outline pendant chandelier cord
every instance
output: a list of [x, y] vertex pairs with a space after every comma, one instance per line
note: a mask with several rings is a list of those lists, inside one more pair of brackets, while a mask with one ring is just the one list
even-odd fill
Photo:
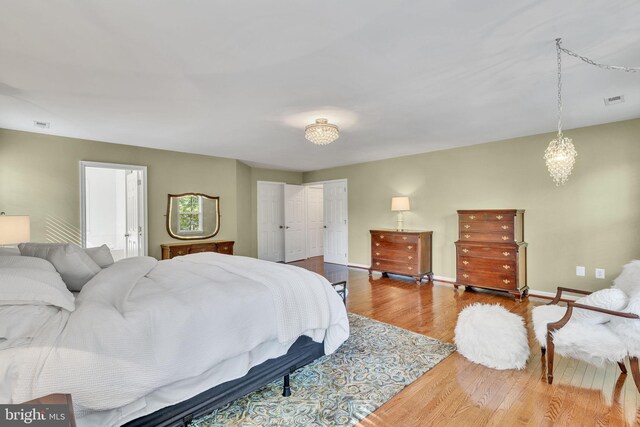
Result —
[[603, 69], [614, 70], [629, 72], [640, 72], [640, 67], [630, 67], [610, 65], [597, 63], [590, 59], [584, 56], [579, 55], [572, 51], [565, 48], [561, 47], [561, 38], [556, 38], [556, 45], [559, 50], [569, 55], [579, 59], [587, 63]]
[[558, 97], [558, 105], [557, 103], [558, 111], [557, 115], [558, 119], [558, 137], [560, 141], [562, 138], [562, 103], [561, 90], [562, 86], [561, 75], [561, 53], [562, 49], [561, 44], [561, 38], [556, 39], [557, 53], [557, 65]]

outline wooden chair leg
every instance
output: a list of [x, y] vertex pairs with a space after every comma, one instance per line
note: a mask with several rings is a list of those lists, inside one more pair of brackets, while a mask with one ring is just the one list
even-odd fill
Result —
[[631, 370], [634, 380], [636, 386], [639, 392], [640, 392], [640, 371], [639, 367], [638, 358], [636, 357], [630, 357], [630, 366]]
[[627, 370], [625, 365], [624, 360], [617, 363], [623, 375], [625, 375], [627, 374]]
[[554, 345], [552, 333], [548, 332], [547, 335], [547, 347], [546, 345], [547, 352], [546, 356], [547, 360], [547, 380], [548, 384], [552, 384], [553, 380], [553, 375], [554, 353]]

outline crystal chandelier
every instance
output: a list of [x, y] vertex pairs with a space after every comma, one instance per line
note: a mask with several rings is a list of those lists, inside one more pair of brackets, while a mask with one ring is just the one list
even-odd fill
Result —
[[558, 131], [557, 138], [552, 140], [545, 152], [544, 158], [549, 172], [554, 181], [557, 186], [565, 184], [572, 171], [577, 153], [571, 139], [563, 136], [562, 131], [562, 109], [561, 86], [561, 46], [560, 48], [561, 39], [556, 39], [558, 72]]
[[640, 72], [640, 68], [602, 64], [585, 57], [565, 48], [561, 47], [561, 38], [556, 38], [558, 74], [558, 131], [557, 138], [551, 141], [545, 152], [544, 158], [550, 174], [557, 186], [565, 184], [572, 171], [577, 153], [571, 139], [563, 136], [562, 131], [562, 112], [561, 83], [561, 54], [562, 52], [579, 59], [584, 62], [603, 69], [630, 72]]
[[315, 144], [320, 145], [327, 145], [339, 138], [339, 131], [336, 125], [328, 123], [328, 119], [320, 118], [313, 124], [306, 126], [305, 131], [305, 138]]

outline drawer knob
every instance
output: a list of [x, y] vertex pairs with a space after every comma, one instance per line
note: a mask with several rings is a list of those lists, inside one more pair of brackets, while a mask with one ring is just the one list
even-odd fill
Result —
[[412, 267], [408, 267], [408, 270], [412, 270]]
[[462, 251], [463, 253], [467, 253], [470, 251], [466, 248], [463, 248]]
[[472, 236], [469, 234], [464, 234], [464, 237], [468, 239], [469, 238]]
[[510, 266], [505, 264], [506, 265], [501, 266], [506, 270], [509, 270], [511, 267]]
[[403, 240], [407, 240], [408, 237], [404, 236], [402, 238]]
[[468, 265], [469, 263], [469, 261], [465, 260], [461, 262], [465, 265]]
[[383, 239], [384, 239], [384, 235], [380, 235], [380, 238]]
[[376, 265], [378, 266], [381, 264], [378, 262], [376, 262]]
[[510, 254], [510, 252], [506, 252], [506, 251], [501, 253], [505, 256], [509, 256]]
[[413, 247], [414, 246], [410, 245], [406, 247], [409, 249], [413, 249]]
[[502, 281], [506, 284], [509, 284], [510, 282], [510, 280], [506, 279], [505, 279]]
[[470, 225], [466, 224], [464, 226], [465, 229], [469, 229], [470, 227]]
[[509, 228], [509, 226], [507, 225], [503, 225], [500, 227], [504, 230], [510, 229]]
[[469, 275], [465, 273], [466, 274], [461, 275], [465, 278], [469, 278]]
[[378, 256], [381, 254], [378, 252], [374, 253]]
[[412, 256], [408, 256], [408, 259], [411, 260], [414, 258]]
[[502, 236], [502, 240], [506, 240], [505, 241], [509, 239], [509, 237], [507, 236]]
[[477, 217], [475, 215], [471, 215], [470, 214], [469, 219], [473, 220]]
[[378, 243], [376, 243], [376, 246], [380, 246], [380, 244]]
[[496, 215], [496, 218], [499, 220], [503, 219], [503, 216], [501, 215]]

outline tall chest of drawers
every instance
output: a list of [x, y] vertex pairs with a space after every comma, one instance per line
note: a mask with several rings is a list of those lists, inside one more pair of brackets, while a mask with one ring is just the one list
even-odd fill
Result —
[[432, 237], [432, 231], [407, 231], [385, 230], [370, 230], [371, 240], [371, 266], [369, 270], [369, 276], [375, 271], [380, 271], [385, 275], [389, 273], [413, 277], [417, 284], [421, 283], [423, 277], [427, 276], [429, 281], [433, 280], [432, 265], [432, 253], [431, 249]]
[[524, 242], [524, 210], [458, 210], [459, 222], [459, 239], [456, 243], [457, 263], [456, 288], [461, 285], [505, 291], [520, 299], [528, 293], [526, 252], [528, 244]]

